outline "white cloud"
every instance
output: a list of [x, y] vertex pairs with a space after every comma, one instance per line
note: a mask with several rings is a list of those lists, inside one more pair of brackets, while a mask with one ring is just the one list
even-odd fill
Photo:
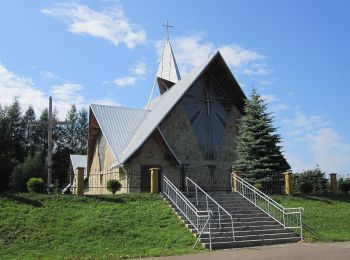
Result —
[[284, 103], [282, 103], [275, 105], [271, 106], [271, 110], [274, 112], [279, 112], [285, 110], [286, 110], [290, 107], [288, 105]]
[[0, 96], [0, 104], [4, 105], [8, 105], [14, 102], [14, 98], [17, 98], [21, 104], [23, 109], [25, 109], [32, 104], [38, 114], [40, 112], [47, 106], [48, 102], [48, 97], [40, 90], [35, 87], [31, 79], [26, 78], [20, 76], [9, 70], [3, 65], [0, 62], [0, 93], [2, 93]]
[[119, 87], [122, 87], [131, 86], [135, 85], [137, 78], [133, 76], [127, 76], [125, 77], [116, 78], [113, 82]]
[[[329, 173], [332, 172], [336, 172], [340, 174], [345, 174], [349, 173], [350, 165], [350, 143], [345, 142], [341, 136], [332, 127], [331, 123], [320, 116], [316, 115], [308, 116], [299, 111], [294, 118], [284, 121], [288, 129], [286, 132], [290, 139], [285, 146], [286, 151], [293, 151], [289, 153], [287, 152], [286, 155], [293, 168], [297, 171], [310, 168], [310, 164], [313, 168], [318, 164], [322, 169]], [[305, 154], [309, 154], [309, 160], [304, 160]], [[296, 151], [298, 147], [300, 151]]]
[[138, 80], [143, 79], [147, 72], [147, 66], [145, 62], [143, 61], [138, 61], [130, 70], [130, 75], [123, 77], [119, 77], [113, 80], [113, 83], [119, 87], [121, 87], [134, 86]]
[[102, 98], [104, 99], [99, 99], [94, 101], [93, 103], [97, 104], [106, 105], [114, 106], [118, 106], [122, 105], [111, 98]]
[[55, 97], [61, 100], [68, 101], [72, 102], [70, 103], [75, 103], [75, 100], [81, 100], [82, 98], [81, 96], [77, 96], [77, 92], [78, 92], [83, 89], [83, 86], [79, 84], [71, 83], [64, 83], [64, 84], [52, 86], [52, 92]]
[[54, 73], [50, 71], [40, 71], [40, 77], [43, 79], [48, 81], [51, 80], [59, 79], [60, 77]]
[[265, 94], [267, 95], [263, 95], [261, 96], [263, 100], [267, 103], [269, 103], [279, 100], [279, 99], [276, 95], [270, 94]]
[[60, 4], [55, 4], [53, 7], [41, 9], [42, 13], [50, 16], [59, 18], [68, 24], [68, 31], [77, 34], [83, 34], [104, 39], [110, 41], [116, 46], [123, 42], [128, 48], [133, 48], [138, 44], [144, 43], [146, 40], [146, 32], [139, 26], [132, 23], [129, 20], [125, 15], [121, 7], [110, 8], [111, 10], [98, 12], [84, 5], [73, 3], [62, 3]]
[[[176, 37], [172, 40], [175, 57], [182, 74], [188, 73], [192, 68], [200, 65], [218, 50], [220, 51], [228, 65], [232, 68], [242, 72], [250, 66], [254, 69], [255, 64], [260, 64], [257, 62], [265, 60], [265, 56], [253, 50], [248, 49], [238, 45], [233, 44], [229, 45], [219, 45], [205, 40], [205, 33], [194, 33], [193, 35], [187, 36]], [[159, 58], [164, 46], [164, 41], [158, 41], [155, 45]], [[257, 75], [264, 74], [261, 68]], [[261, 65], [262, 68], [265, 68], [265, 73], [268, 70], [266, 66]], [[254, 71], [257, 71], [256, 67]]]
[[143, 76], [146, 75], [147, 70], [147, 66], [145, 62], [143, 61], [139, 61], [135, 66], [131, 68], [131, 74], [139, 76]]
[[258, 82], [262, 85], [266, 85], [265, 86], [269, 85], [273, 85], [275, 80], [261, 80]]
[[265, 76], [271, 73], [271, 71], [265, 64], [255, 63], [251, 63], [248, 68], [243, 69], [242, 74], [249, 76]]
[[3, 65], [0, 62], [0, 94], [0, 104], [5, 105], [12, 104], [16, 97], [24, 110], [29, 106], [32, 105], [38, 117], [44, 109], [48, 107], [48, 100], [49, 94], [52, 94], [53, 98], [53, 105], [58, 111], [58, 117], [62, 120], [64, 119], [67, 111], [72, 104], [76, 104], [79, 109], [86, 105], [82, 96], [75, 95], [78, 91], [84, 88], [81, 85], [68, 83], [51, 87], [52, 93], [45, 93], [45, 92], [37, 88], [32, 80], [21, 76], [9, 70]]

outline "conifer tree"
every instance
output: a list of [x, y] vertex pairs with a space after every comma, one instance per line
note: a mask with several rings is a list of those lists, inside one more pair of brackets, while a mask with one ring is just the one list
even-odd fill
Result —
[[87, 149], [88, 129], [88, 114], [87, 110], [83, 108], [78, 114], [77, 127], [78, 148], [78, 151], [76, 151], [80, 154], [85, 154], [87, 153]]
[[76, 153], [78, 149], [77, 132], [77, 127], [78, 115], [77, 110], [75, 105], [72, 105], [69, 111], [67, 112], [65, 130], [65, 139], [66, 147], [70, 152], [71, 153]]
[[280, 140], [280, 136], [276, 133], [276, 129], [273, 125], [273, 115], [267, 111], [267, 105], [257, 91], [253, 89], [250, 99], [246, 100], [244, 114], [240, 121], [239, 130], [239, 135], [236, 141], [236, 150], [237, 158], [233, 165], [233, 170], [241, 172], [243, 178], [257, 187], [260, 188], [266, 187], [266, 184], [271, 183], [277, 175], [290, 168], [283, 156], [281, 151]]
[[25, 113], [23, 117], [24, 131], [24, 147], [26, 155], [31, 154], [33, 154], [36, 150], [37, 149], [36, 144], [36, 131], [37, 127], [34, 123], [36, 119], [35, 111], [34, 110], [32, 106], [29, 106]]

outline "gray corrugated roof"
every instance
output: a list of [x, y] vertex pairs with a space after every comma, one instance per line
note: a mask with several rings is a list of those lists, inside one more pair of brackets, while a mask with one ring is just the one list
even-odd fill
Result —
[[145, 117], [149, 112], [148, 110], [129, 108], [113, 106], [100, 105], [92, 104], [91, 108], [94, 114], [103, 134], [113, 153], [118, 163], [120, 161], [120, 157], [123, 153], [127, 146], [132, 140], [136, 132], [139, 128], [141, 123]]
[[72, 164], [73, 170], [74, 170], [79, 167], [81, 167], [86, 168], [87, 166], [87, 155], [80, 155], [72, 154], [71, 153], [70, 158]]
[[74, 172], [78, 167], [82, 167], [85, 168], [84, 171], [84, 177], [88, 176], [86, 175], [87, 171], [86, 172], [87, 166], [87, 155], [81, 155], [71, 154], [70, 157], [71, 162], [73, 170]]
[[153, 109], [149, 112], [140, 125], [134, 137], [124, 151], [121, 156], [119, 162], [115, 163], [113, 166], [123, 163], [139, 148], [152, 133], [157, 126], [161, 123], [164, 118], [169, 112], [177, 103], [183, 95], [197, 78], [199, 77], [201, 73], [210, 63], [216, 56], [221, 54], [217, 51], [210, 59], [200, 66], [192, 70], [192, 72], [182, 79], [176, 84], [162, 95], [158, 102]]

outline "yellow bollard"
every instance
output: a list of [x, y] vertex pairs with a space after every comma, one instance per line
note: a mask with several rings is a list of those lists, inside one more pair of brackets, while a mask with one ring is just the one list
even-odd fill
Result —
[[236, 177], [240, 177], [241, 175], [241, 173], [237, 171], [238, 172], [233, 172], [233, 180], [234, 188], [234, 192], [237, 192], [238, 190], [238, 181]]
[[283, 173], [285, 177], [285, 191], [286, 195], [293, 195], [293, 190], [292, 175], [293, 175], [291, 171], [286, 171], [288, 172]]
[[159, 173], [160, 169], [158, 168], [151, 168], [149, 169], [151, 176], [151, 193], [158, 193], [159, 191], [159, 182], [158, 184], [159, 177]]
[[77, 168], [76, 186], [76, 194], [79, 195], [83, 195], [83, 190], [84, 174], [84, 169], [86, 168], [80, 167]]
[[337, 179], [336, 175], [337, 175], [336, 173], [332, 173], [328, 175], [330, 175], [330, 187], [331, 191], [333, 194], [337, 194]]

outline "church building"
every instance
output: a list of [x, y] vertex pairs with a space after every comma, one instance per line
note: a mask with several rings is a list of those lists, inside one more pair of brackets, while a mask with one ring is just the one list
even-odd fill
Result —
[[230, 181], [231, 166], [236, 156], [235, 151], [235, 140], [237, 136], [239, 120], [243, 114], [244, 102], [246, 97], [219, 51], [185, 76], [181, 78], [170, 41], [167, 38], [156, 75], [160, 95], [150, 102], [143, 108], [132, 108], [91, 104], [89, 110], [89, 127], [87, 165], [87, 178], [84, 183], [84, 194], [105, 194], [109, 193], [106, 188], [108, 180], [115, 179], [120, 181], [122, 185], [121, 193], [140, 192], [148, 192], [150, 188], [150, 178], [149, 169], [155, 167], [160, 168], [162, 173], [175, 185], [180, 188], [184, 187], [184, 181], [187, 176], [208, 190], [229, 190], [231, 186]]

